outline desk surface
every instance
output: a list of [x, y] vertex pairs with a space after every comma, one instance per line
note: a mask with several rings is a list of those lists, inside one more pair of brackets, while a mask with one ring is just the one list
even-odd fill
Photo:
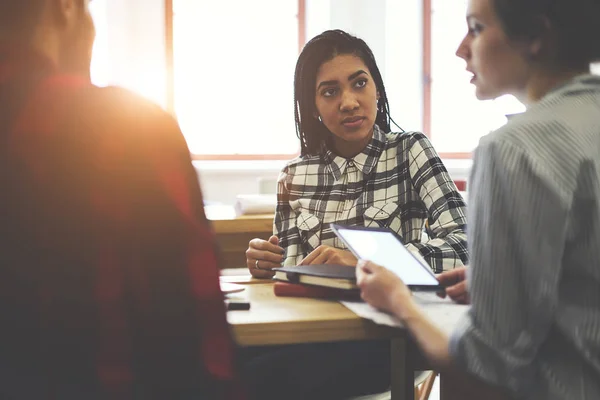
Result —
[[251, 309], [247, 311], [231, 311], [227, 313], [228, 321], [232, 326], [235, 339], [240, 346], [247, 346], [286, 344], [354, 340], [397, 337], [405, 334], [402, 329], [376, 325], [372, 322], [361, 318], [338, 302], [334, 301], [306, 298], [278, 297], [274, 295], [272, 282], [263, 284], [246, 285], [246, 289], [242, 295], [247, 297], [251, 304]]

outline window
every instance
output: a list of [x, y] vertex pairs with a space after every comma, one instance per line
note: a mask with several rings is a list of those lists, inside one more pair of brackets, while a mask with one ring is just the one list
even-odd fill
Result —
[[162, 6], [163, 0], [146, 0], [142, 3], [131, 0], [93, 0], [89, 5], [96, 30], [96, 38], [92, 54], [91, 73], [92, 82], [99, 86], [114, 85], [126, 88], [166, 108], [166, 79], [165, 40], [164, 29], [160, 29], [164, 23], [164, 16]]
[[[431, 69], [430, 84], [425, 86], [425, 90], [430, 90], [431, 105], [429, 115], [425, 114], [425, 126], [430, 126], [430, 135], [433, 143], [439, 153], [470, 153], [477, 145], [480, 138], [506, 123], [506, 115], [522, 112], [526, 108], [512, 96], [503, 96], [494, 100], [484, 101], [477, 100], [474, 93], [474, 86], [469, 83], [470, 75], [465, 69], [465, 62], [454, 54], [467, 31], [465, 19], [467, 0], [450, 1], [446, 0], [423, 0], [431, 6], [430, 32], [431, 36], [430, 51]], [[427, 10], [427, 4], [423, 9]]]
[[299, 141], [295, 134], [293, 107], [293, 74], [298, 53], [299, 31], [299, 0], [221, 0], [215, 1], [173, 0], [174, 110], [192, 153], [198, 155], [284, 155], [288, 158], [299, 151]]
[[[129, 89], [155, 102], [166, 109], [172, 106], [191, 151], [196, 158], [260, 158], [290, 158], [299, 152], [299, 141], [295, 134], [293, 107], [293, 77], [300, 41], [304, 40], [299, 29], [302, 24], [304, 0], [146, 0], [142, 3], [130, 0], [95, 0], [89, 4], [97, 32], [91, 67], [92, 81], [99, 86], [118, 85]], [[171, 67], [173, 78], [169, 85], [167, 77]], [[172, 33], [172, 49], [166, 42]], [[164, 12], [172, 4], [172, 12]]]
[[108, 29], [107, 20], [107, 15], [106, 0], [96, 0], [89, 3], [89, 6], [96, 30], [96, 39], [94, 43], [91, 67], [91, 78], [93, 83], [99, 86], [105, 86], [109, 84], [110, 80], [109, 76], [110, 72], [107, 29]]

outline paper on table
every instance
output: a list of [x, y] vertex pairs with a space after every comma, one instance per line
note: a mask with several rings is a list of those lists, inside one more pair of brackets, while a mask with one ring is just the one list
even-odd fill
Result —
[[[449, 299], [442, 299], [438, 297], [433, 293], [422, 293], [414, 293], [414, 298], [431, 321], [435, 324], [445, 333], [449, 335], [458, 324], [461, 318], [465, 315], [469, 308], [469, 305], [460, 305], [453, 302]], [[378, 310], [366, 303], [362, 302], [342, 301], [341, 303], [360, 317], [369, 319], [378, 324], [396, 327], [403, 327], [402, 323], [395, 317], [391, 315]]]
[[381, 325], [385, 325], [395, 327], [403, 327], [402, 323], [395, 317], [389, 314], [380, 311], [376, 309], [370, 305], [366, 303], [358, 301], [341, 301], [341, 305], [342, 304], [357, 315], [362, 318], [369, 319], [377, 324]]

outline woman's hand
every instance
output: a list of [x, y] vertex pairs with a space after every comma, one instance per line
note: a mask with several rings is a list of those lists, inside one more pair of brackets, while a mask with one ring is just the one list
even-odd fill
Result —
[[437, 278], [441, 285], [446, 287], [445, 291], [438, 294], [439, 297], [445, 298], [447, 294], [452, 300], [460, 304], [470, 304], [470, 298], [467, 285], [466, 274], [466, 267], [461, 267], [452, 270], [446, 271], [438, 275]]
[[360, 260], [357, 265], [356, 272], [358, 285], [361, 290], [361, 298], [374, 307], [397, 315], [401, 320], [403, 317], [403, 307], [409, 307], [414, 306], [411, 292], [398, 276], [389, 270], [385, 268], [368, 261]]
[[356, 257], [349, 251], [340, 249], [325, 245], [320, 245], [301, 261], [300, 265], [336, 264], [339, 265], [355, 266], [357, 262]]
[[266, 279], [274, 276], [275, 272], [270, 269], [275, 268], [280, 268], [283, 260], [284, 249], [279, 246], [279, 241], [277, 236], [271, 236], [268, 241], [256, 238], [249, 242], [249, 247], [246, 252], [247, 266], [252, 276], [256, 278]]
[[357, 265], [357, 283], [361, 290], [361, 296], [369, 304], [377, 308], [395, 315], [405, 326], [409, 330], [426, 357], [430, 360], [432, 366], [442, 369], [452, 364], [449, 352], [449, 338], [423, 314], [413, 299], [410, 289], [392, 272], [371, 262], [360, 260]]

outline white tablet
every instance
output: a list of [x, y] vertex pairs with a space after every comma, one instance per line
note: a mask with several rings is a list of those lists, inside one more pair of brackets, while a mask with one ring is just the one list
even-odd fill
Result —
[[443, 291], [444, 289], [440, 284], [428, 265], [413, 255], [390, 229], [383, 228], [350, 227], [332, 224], [331, 229], [346, 245], [357, 258], [371, 261], [392, 271], [412, 290]]

